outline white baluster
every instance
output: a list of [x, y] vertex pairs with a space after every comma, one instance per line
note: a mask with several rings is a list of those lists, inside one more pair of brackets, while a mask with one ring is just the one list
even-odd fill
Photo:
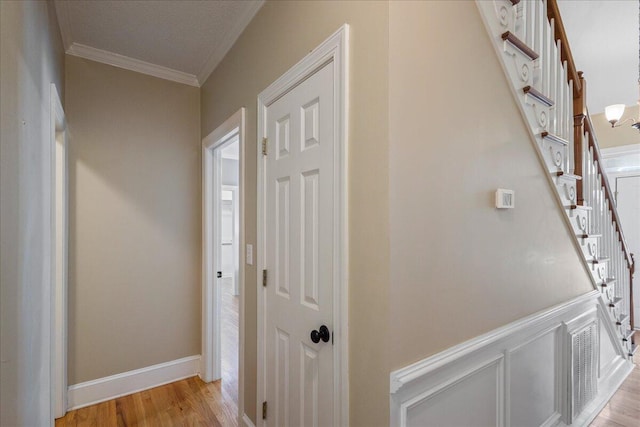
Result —
[[619, 241], [618, 241], [615, 261], [616, 273], [620, 287], [619, 288], [619, 292], [618, 296], [623, 298], [624, 292], [624, 284], [622, 275], [620, 269], [619, 255], [621, 251], [621, 246]]
[[543, 32], [544, 24], [546, 20], [546, 16], [543, 16], [543, 3], [539, 0], [533, 1], [535, 8], [535, 24], [534, 51], [541, 55], [537, 62], [537, 82], [534, 78], [534, 85], [538, 90], [543, 91], [542, 87], [542, 79], [541, 72], [542, 74], [541, 62], [543, 54]]
[[569, 96], [568, 108], [565, 123], [568, 135], [569, 147], [569, 170], [572, 175], [575, 171], [575, 158], [574, 151], [575, 147], [574, 143], [573, 120], [573, 89], [574, 83], [572, 79], [569, 83], [569, 87], [568, 98]]
[[[563, 122], [564, 126], [564, 135], [563, 137], [567, 140], [569, 140], [569, 136], [571, 133], [572, 127], [569, 122], [568, 116], [572, 110], [572, 91], [569, 90], [570, 86], [567, 84], [565, 84], [564, 99], [564, 106], [565, 104], [564, 113], [564, 118]], [[562, 77], [564, 82], [568, 82], [568, 65], [566, 61], [563, 64], [563, 72]]]
[[562, 71], [562, 66], [560, 61], [557, 61], [554, 67], [556, 69], [557, 77], [559, 84], [559, 89], [555, 100], [556, 104], [556, 110], [557, 114], [558, 126], [556, 132], [559, 137], [564, 138], [563, 131], [562, 117], [564, 116], [564, 93], [566, 89], [566, 85]]
[[566, 124], [565, 120], [567, 109], [567, 95], [568, 91], [567, 78], [566, 72], [562, 63], [558, 60], [559, 66], [559, 79], [563, 82], [562, 87], [561, 93], [558, 95], [561, 99], [562, 104], [561, 117], [561, 125], [559, 131], [559, 133], [563, 139], [567, 139]]
[[525, 38], [524, 40], [527, 46], [533, 47], [535, 34], [534, 26], [535, 20], [535, 1], [526, 1], [525, 4], [524, 16], [525, 24]]
[[[565, 131], [567, 135], [567, 141], [569, 141], [569, 169], [572, 174], [576, 167], [576, 161], [575, 157], [573, 153], [574, 148], [573, 133], [573, 81], [572, 79], [567, 87], [566, 96], [568, 101], [567, 106], [565, 113], [565, 119], [564, 123], [565, 127]], [[565, 60], [565, 77], [567, 74], [567, 64]]]
[[609, 237], [611, 233], [611, 228], [609, 224], [610, 213], [608, 209], [608, 200], [605, 203], [605, 218], [607, 225], [603, 231], [601, 239], [604, 247], [605, 256], [612, 256], [612, 250], [611, 252]]
[[625, 262], [623, 258], [622, 260], [623, 281], [624, 295], [624, 312], [628, 314], [629, 312], [630, 314], [630, 292], [628, 280], [628, 275]]
[[521, 2], [514, 6], [515, 14], [515, 22], [514, 27], [516, 36], [521, 40], [525, 40], [525, 37], [524, 6]]
[[550, 60], [551, 54], [551, 48], [553, 41], [551, 38], [551, 31], [547, 17], [547, 5], [546, 1], [542, 1], [542, 13], [544, 18], [541, 25], [542, 26], [543, 40], [541, 56], [542, 62], [541, 66], [542, 72], [542, 93], [550, 97], [550, 87], [549, 80], [551, 76], [551, 71], [552, 65]]
[[[602, 188], [601, 175], [597, 173], [596, 182], [595, 207], [594, 205], [593, 209], [597, 211], [596, 212], [597, 219], [598, 225], [598, 235], [602, 232], [603, 228], [602, 219], [603, 219], [601, 206], [602, 200]], [[597, 160], [594, 164], [595, 171], [598, 171], [598, 163]]]
[[[557, 72], [558, 53], [555, 39], [554, 18], [550, 22], [550, 42], [549, 71], [550, 74], [549, 79], [549, 97], [555, 101], [558, 97], [558, 89], [561, 82], [559, 82]], [[553, 134], [559, 135], [558, 130], [559, 119], [558, 110], [556, 109], [552, 113], [552, 118], [549, 129]]]
[[[590, 206], [592, 201], [591, 190], [592, 186], [591, 173], [591, 153], [588, 149], [585, 154], [585, 167], [584, 169], [585, 175], [583, 179], [584, 183], [584, 189], [583, 193], [584, 201], [585, 205]], [[589, 221], [589, 234], [595, 234], [592, 219], [592, 215], [590, 212], [586, 214]], [[585, 132], [585, 144], [588, 139], [589, 134]]]

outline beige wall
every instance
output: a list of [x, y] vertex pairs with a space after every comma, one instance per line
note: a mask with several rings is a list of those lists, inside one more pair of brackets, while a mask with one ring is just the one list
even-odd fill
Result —
[[[387, 425], [388, 421], [388, 384], [387, 347], [372, 337], [372, 330], [385, 337], [388, 321], [387, 297], [388, 275], [388, 177], [387, 173], [388, 113], [388, 3], [375, 1], [335, 2], [302, 1], [298, 2], [274, 1], [265, 4], [218, 67], [203, 86], [201, 95], [202, 137], [207, 135], [242, 106], [247, 107], [247, 147], [245, 154], [246, 242], [256, 245], [256, 108], [257, 95], [294, 64], [346, 22], [351, 25], [351, 88], [349, 189], [350, 229], [350, 338], [351, 426]], [[245, 392], [246, 412], [253, 421], [256, 416], [256, 266], [246, 266], [246, 287]]]
[[70, 224], [69, 285], [69, 342], [68, 369], [70, 385], [200, 353], [200, 258], [201, 236], [199, 89], [71, 56], [66, 57], [67, 102], [66, 110], [71, 136], [69, 165]]
[[[389, 86], [390, 122], [390, 328], [391, 368], [399, 368], [478, 335], [591, 290], [592, 286], [562, 215], [509, 88], [474, 2], [429, 1], [425, 2], [390, 2]], [[516, 209], [499, 211], [494, 208], [494, 193], [497, 188], [515, 189]], [[450, 31], [453, 24], [465, 31]]]
[[591, 116], [595, 131], [596, 138], [601, 149], [627, 145], [638, 144], [639, 139], [637, 130], [631, 127], [632, 122], [630, 119], [638, 120], [638, 106], [626, 107], [620, 122], [627, 120], [629, 121], [616, 128], [612, 128], [610, 123], [608, 122], [604, 113], [598, 114], [594, 114]]
[[50, 84], [55, 83], [59, 93], [63, 95], [64, 54], [53, 3], [45, 2], [0, 1], [0, 294], [0, 415], [0, 426], [39, 426], [52, 425], [50, 385], [52, 378], [48, 340], [50, 324], [50, 312], [47, 298], [48, 284], [43, 281], [50, 270], [51, 255], [50, 246], [51, 238], [49, 201], [50, 195], [49, 179], [51, 172], [50, 127]]

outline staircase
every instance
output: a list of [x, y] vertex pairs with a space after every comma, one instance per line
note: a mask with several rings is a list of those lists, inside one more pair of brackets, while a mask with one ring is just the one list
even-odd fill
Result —
[[630, 361], [637, 348], [633, 335], [633, 305], [632, 282], [635, 263], [625, 241], [612, 192], [602, 165], [600, 152], [586, 104], [586, 83], [582, 73], [577, 71], [566, 36], [556, 0], [477, 0], [476, 2], [535, 145], [565, 217], [575, 236], [575, 242], [590, 273], [594, 287], [601, 292], [600, 304], [605, 326], [619, 355]]

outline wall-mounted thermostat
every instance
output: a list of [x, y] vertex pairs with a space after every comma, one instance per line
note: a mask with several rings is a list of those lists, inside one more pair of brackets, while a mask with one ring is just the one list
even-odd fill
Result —
[[515, 206], [515, 193], [513, 190], [503, 189], [497, 189], [495, 194], [495, 198], [496, 208], [503, 209], [513, 209]]

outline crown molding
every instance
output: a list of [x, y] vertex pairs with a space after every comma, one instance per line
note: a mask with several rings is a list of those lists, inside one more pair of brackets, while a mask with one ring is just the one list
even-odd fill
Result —
[[199, 82], [195, 75], [176, 70], [144, 61], [77, 43], [72, 43], [70, 47], [66, 50], [67, 54], [83, 58], [148, 75], [192, 86], [199, 87]]
[[245, 29], [249, 23], [264, 4], [266, 0], [257, 0], [255, 1], [245, 2], [248, 6], [229, 32], [227, 32], [224, 38], [211, 52], [208, 58], [197, 77], [199, 85], [203, 85], [207, 79], [224, 57]]
[[640, 154], [640, 144], [628, 144], [630, 145], [617, 146], [615, 147], [601, 148], [601, 152], [603, 159], [615, 158], [629, 155]]

